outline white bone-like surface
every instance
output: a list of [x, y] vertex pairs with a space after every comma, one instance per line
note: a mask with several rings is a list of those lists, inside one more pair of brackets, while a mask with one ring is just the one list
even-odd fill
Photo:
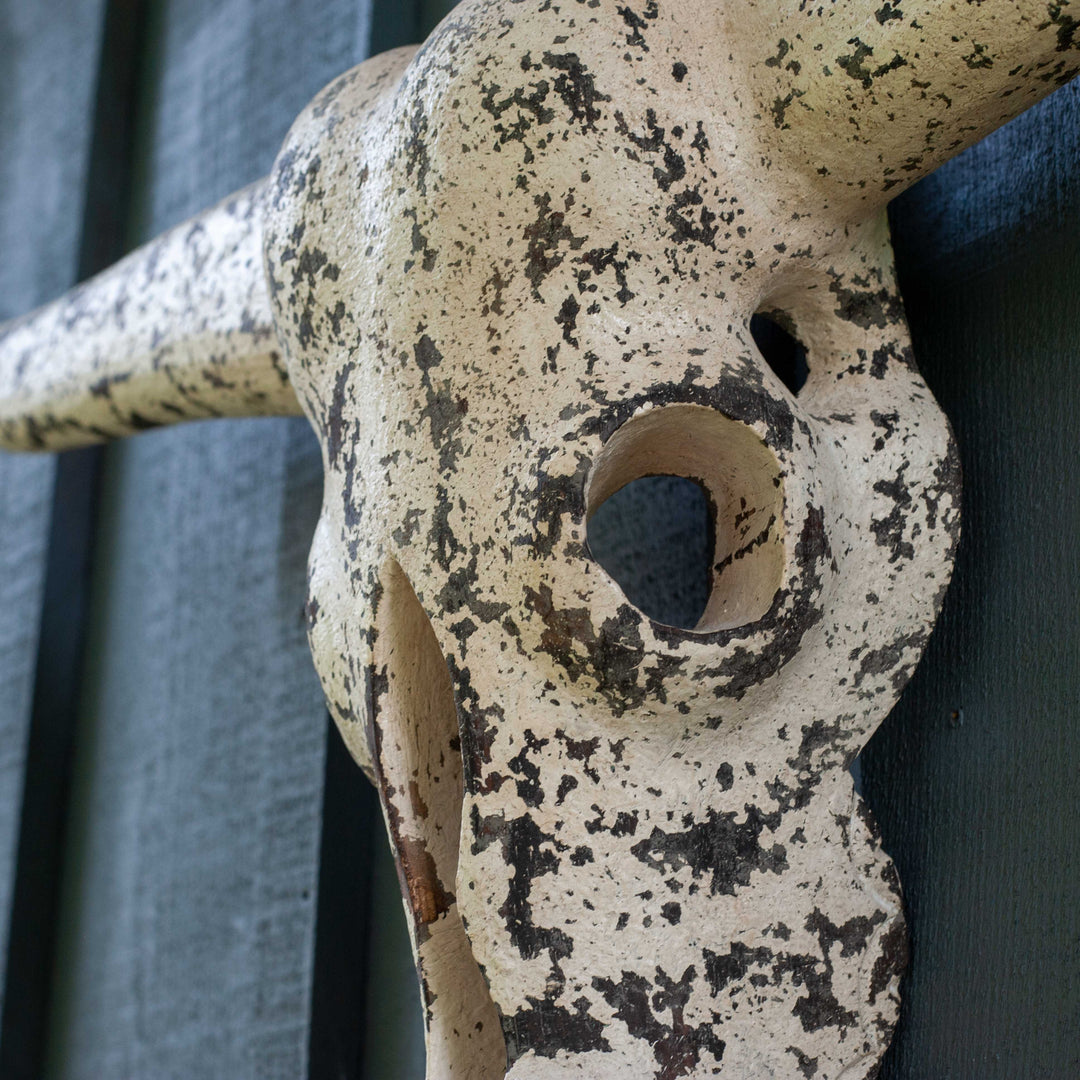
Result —
[[184, 420], [229, 416], [295, 414], [299, 411], [278, 346], [261, 267], [263, 184], [259, 182], [170, 231], [51, 304], [0, 328], [0, 445], [13, 449], [60, 450], [89, 444]]
[[[884, 204], [907, 185], [1077, 72], [1076, 22], [1070, 2], [907, 3], [662, 0], [465, 0], [423, 47], [379, 56], [333, 82], [297, 120], [268, 182], [264, 242], [267, 286], [292, 388], [322, 441], [325, 500], [310, 561], [309, 639], [330, 707], [353, 754], [378, 785], [402, 880], [428, 1020], [429, 1080], [606, 1080], [616, 1076], [859, 1079], [874, 1075], [895, 1023], [906, 947], [899, 883], [846, 770], [910, 678], [941, 605], [959, 532], [959, 462], [946, 422], [916, 370], [893, 270]], [[588, 553], [588, 515], [619, 487], [648, 472], [690, 476], [707, 488], [715, 524], [712, 597], [695, 629], [660, 625], [634, 607]], [[0, 430], [9, 442], [59, 445], [72, 433], [128, 431], [161, 398], [146, 354], [104, 331], [90, 356], [115, 359], [108, 389], [133, 388], [113, 427], [82, 414], [96, 399], [98, 368], [76, 359], [65, 378], [46, 378], [68, 341], [48, 314], [0, 338], [0, 362], [37, 387]], [[748, 330], [754, 313], [771, 312], [807, 345], [811, 377], [795, 397], [767, 366]], [[176, 368], [197, 379], [204, 366], [188, 328], [204, 297], [178, 322]], [[240, 411], [270, 406], [277, 364], [261, 363]], [[225, 262], [209, 273], [207, 296], [224, 295]], [[82, 301], [105, 312], [106, 277]], [[55, 413], [56, 384], [71, 388], [69, 414]], [[249, 371], [242, 342], [221, 369]]]

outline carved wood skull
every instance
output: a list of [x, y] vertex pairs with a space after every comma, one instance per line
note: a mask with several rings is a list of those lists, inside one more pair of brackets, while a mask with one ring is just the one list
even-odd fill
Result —
[[[946, 422], [916, 370], [893, 270], [884, 205], [897, 191], [1076, 73], [1075, 21], [1067, 1], [950, 5], [668, 0], [466, 0], [418, 53], [404, 49], [364, 63], [323, 91], [295, 124], [268, 184], [264, 213], [265, 281], [286, 364], [266, 345], [269, 323], [245, 270], [260, 216], [250, 193], [207, 215], [207, 230], [175, 233], [102, 282], [0, 335], [0, 434], [9, 446], [57, 447], [215, 411], [290, 411], [295, 395], [321, 438], [325, 496], [310, 561], [309, 639], [329, 703], [351, 752], [377, 783], [398, 865], [425, 999], [430, 1078], [790, 1077], [854, 1080], [874, 1075], [895, 1023], [906, 942], [898, 883], [847, 769], [895, 701], [922, 653], [947, 585], [959, 528], [959, 462]], [[710, 599], [697, 627], [664, 626], [635, 607], [589, 553], [589, 516], [620, 487], [651, 473], [693, 478], [708, 494], [713, 540]], [[790, 328], [809, 350], [810, 378], [795, 396], [757, 350], [748, 323], [761, 311]], [[173, 303], [165, 331], [141, 308], [121, 327], [112, 313], [141, 280]], [[56, 353], [81, 321], [85, 355], [34, 371], [28, 359], [43, 341]], [[158, 344], [183, 338], [181, 361]]]

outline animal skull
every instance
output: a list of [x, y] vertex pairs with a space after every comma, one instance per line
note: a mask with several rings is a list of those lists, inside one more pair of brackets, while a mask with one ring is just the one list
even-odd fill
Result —
[[[310, 560], [309, 638], [328, 701], [352, 753], [378, 784], [406, 900], [428, 1022], [429, 1077], [525, 1080], [618, 1076], [872, 1077], [894, 1026], [906, 946], [898, 880], [846, 770], [907, 683], [939, 610], [959, 533], [959, 463], [946, 421], [916, 371], [893, 269], [883, 205], [892, 194], [1077, 71], [1068, 4], [1021, 1], [984, 6], [754, 3], [468, 0], [416, 54], [404, 49], [364, 63], [323, 91], [295, 124], [268, 183], [264, 231], [265, 279], [292, 389], [322, 441], [326, 492]], [[695, 478], [709, 494], [715, 537], [711, 599], [695, 629], [661, 625], [635, 608], [588, 553], [588, 517], [628, 481], [657, 472]], [[48, 445], [131, 427], [130, 391], [154, 417], [154, 395], [109, 378], [105, 420], [21, 413], [3, 425], [8, 441]], [[809, 349], [811, 378], [796, 398], [755, 349], [748, 320], [765, 310], [792, 327]], [[229, 388], [234, 411], [257, 411], [258, 389], [279, 410], [282, 384], [270, 353], [263, 382]], [[173, 277], [184, 277], [185, 240], [176, 240]], [[239, 228], [228, 266], [258, 228]], [[217, 220], [248, 222], [250, 213], [226, 208]], [[228, 311], [252, 313], [247, 292]]]

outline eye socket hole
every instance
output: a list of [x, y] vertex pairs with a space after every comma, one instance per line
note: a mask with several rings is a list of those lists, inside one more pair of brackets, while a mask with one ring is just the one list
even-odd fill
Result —
[[[658, 617], [656, 608], [641, 610], [658, 622], [703, 634], [756, 622], [768, 612], [781, 585], [784, 566], [783, 511], [783, 475], [775, 455], [753, 428], [710, 408], [693, 404], [673, 404], [649, 409], [631, 418], [612, 434], [596, 458], [586, 488], [587, 537], [593, 555], [616, 586], [640, 608], [639, 598], [631, 598], [624, 587], [637, 585], [604, 558], [604, 538], [597, 539], [595, 522], [603, 507], [622, 490], [650, 477], [670, 485], [684, 478], [698, 488], [708, 516], [704, 529], [697, 526], [691, 552], [705, 548], [705, 558], [681, 550], [677, 542], [666, 543], [670, 559], [684, 558], [679, 582], [699, 577], [699, 568], [706, 567], [709, 576], [706, 603], [695, 623], [684, 595], [662, 601], [669, 606], [665, 617]], [[677, 518], [663, 502], [654, 503], [645, 510], [625, 510], [658, 540]], [[642, 542], [632, 548], [640, 561]]]
[[644, 476], [628, 483], [600, 504], [588, 524], [588, 543], [592, 556], [619, 585], [630, 602], [655, 621], [684, 629], [694, 629], [704, 615], [712, 589], [712, 556], [715, 546], [713, 527], [715, 513], [701, 484], [677, 475]]
[[750, 332], [759, 351], [771, 369], [793, 396], [797, 396], [807, 382], [810, 370], [805, 346], [794, 334], [794, 323], [782, 312], [775, 311], [767, 313], [760, 312], [751, 317]]

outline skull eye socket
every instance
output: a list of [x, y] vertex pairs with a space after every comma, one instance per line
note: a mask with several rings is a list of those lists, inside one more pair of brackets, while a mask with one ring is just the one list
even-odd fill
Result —
[[750, 333], [761, 355], [773, 372], [793, 396], [797, 396], [805, 385], [810, 373], [806, 346], [795, 336], [793, 320], [784, 312], [780, 311], [758, 312], [750, 319]]
[[[645, 477], [661, 478], [671, 492], [672, 478], [683, 478], [695, 484], [706, 507], [704, 529], [696, 529], [698, 555], [691, 546], [684, 555], [693, 571], [704, 569], [704, 601], [695, 625], [681, 627], [701, 634], [740, 627], [759, 620], [767, 613], [782, 582], [784, 563], [783, 534], [783, 486], [779, 463], [755, 430], [712, 409], [696, 405], [670, 405], [635, 416], [612, 435], [595, 462], [586, 489], [587, 529], [592, 544], [592, 517], [613, 495]], [[592, 552], [597, 560], [631, 600], [648, 595], [626, 576], [625, 562], [605, 558], [611, 548], [601, 520], [597, 527], [598, 551]], [[686, 607], [686, 602], [670, 595], [658, 604], [654, 594], [644, 614], [663, 622]], [[654, 516], [660, 516], [671, 503], [654, 502]], [[674, 575], [668, 582], [685, 580], [684, 575]], [[677, 537], [669, 533], [671, 544], [678, 545]], [[647, 554], [638, 548], [638, 563]], [[670, 623], [677, 626], [685, 621], [681, 618]], [[690, 492], [683, 487], [682, 500]]]

